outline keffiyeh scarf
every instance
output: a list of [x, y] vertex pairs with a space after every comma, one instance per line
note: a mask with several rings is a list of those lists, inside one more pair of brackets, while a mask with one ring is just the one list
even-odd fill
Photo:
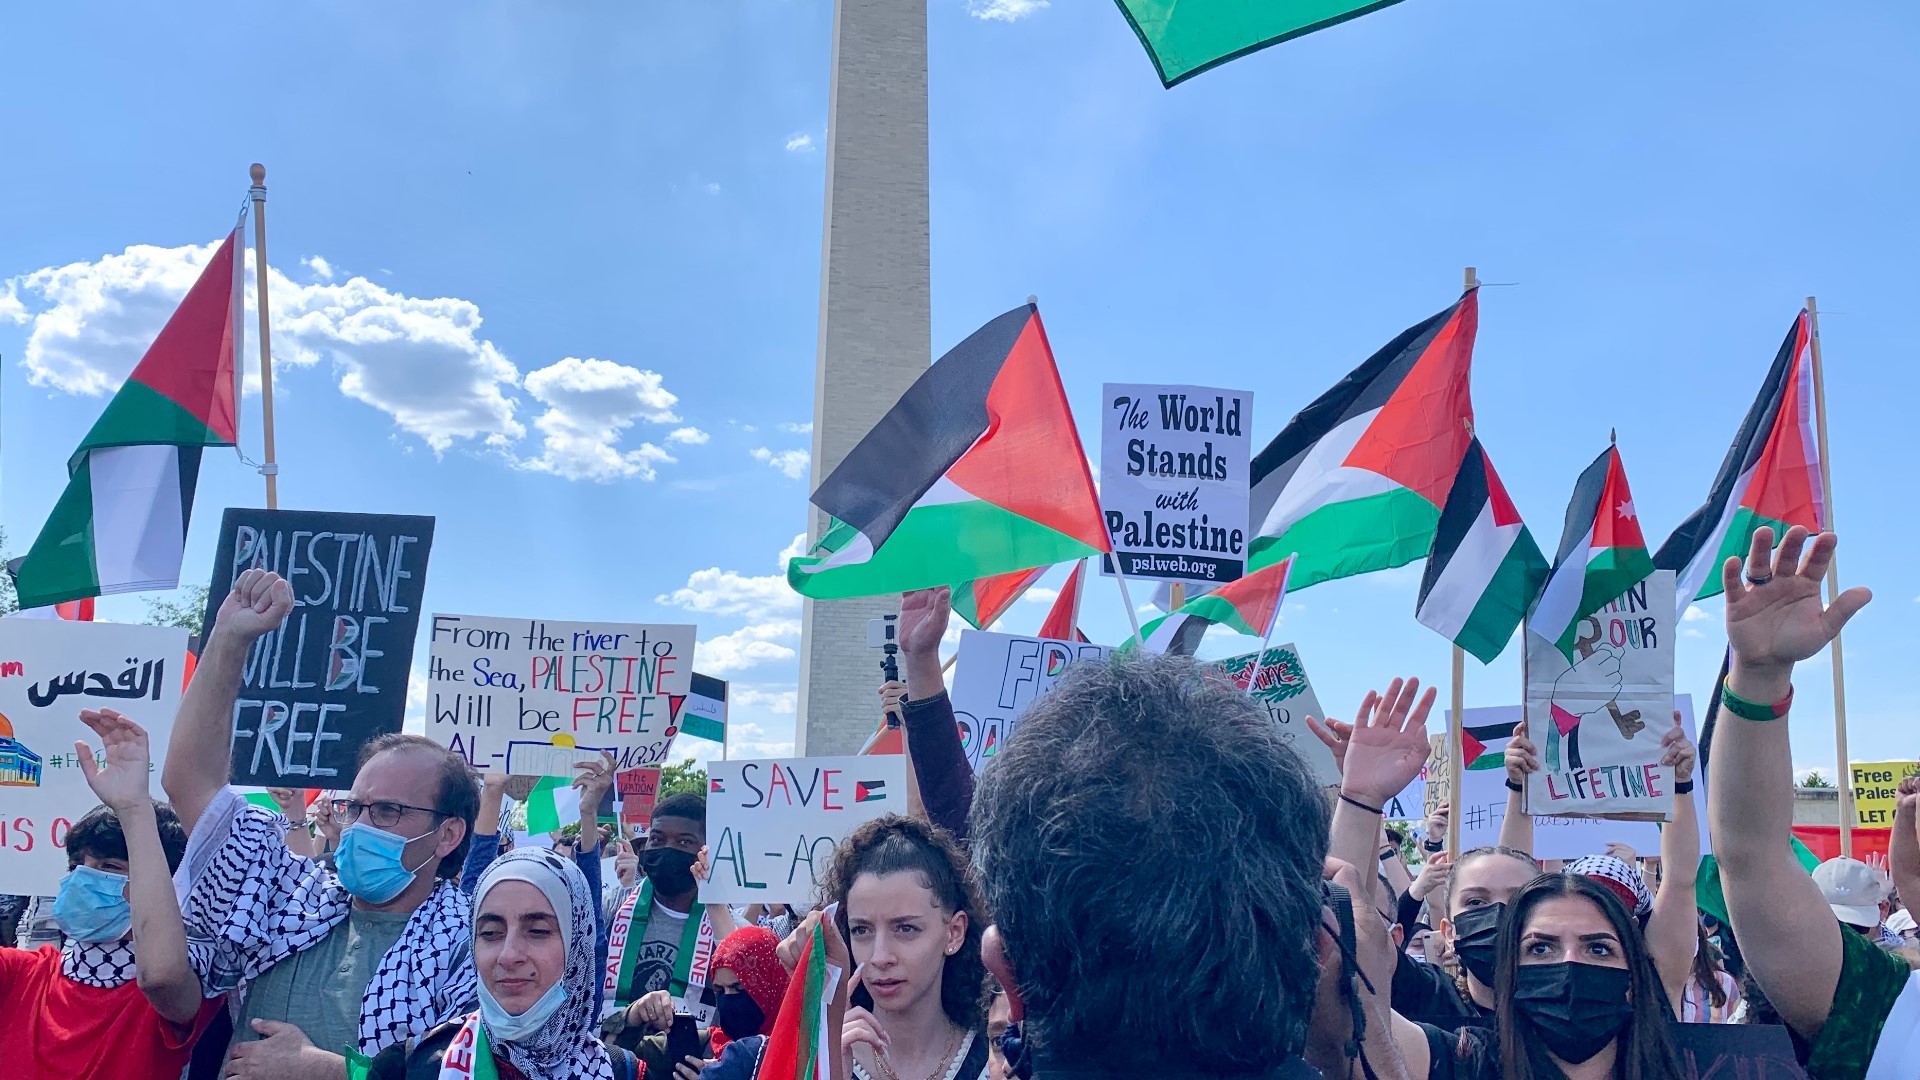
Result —
[[1644, 920], [1651, 914], [1654, 898], [1643, 877], [1638, 870], [1618, 858], [1607, 855], [1591, 855], [1576, 860], [1565, 867], [1565, 873], [1585, 877], [1606, 888], [1638, 919]]
[[[177, 881], [182, 914], [190, 936], [205, 939], [209, 946], [188, 951], [208, 997], [231, 990], [323, 939], [349, 916], [352, 899], [330, 867], [290, 852], [285, 845], [285, 818], [250, 803], [229, 786], [214, 798], [192, 833]], [[471, 906], [452, 881], [441, 881], [426, 902], [413, 912], [396, 943], [384, 955], [366, 989], [359, 1018], [359, 1051], [369, 1056], [466, 1013], [478, 1002], [471, 953]]]
[[111, 989], [136, 979], [137, 973], [131, 939], [97, 943], [85, 943], [69, 938], [62, 948], [62, 973], [66, 978], [86, 986], [104, 989]]

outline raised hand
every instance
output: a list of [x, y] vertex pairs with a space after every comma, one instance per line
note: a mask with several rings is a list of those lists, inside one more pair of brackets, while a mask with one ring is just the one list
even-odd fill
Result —
[[1429, 856], [1423, 865], [1422, 870], [1409, 889], [1409, 893], [1414, 899], [1423, 901], [1436, 892], [1444, 889], [1450, 877], [1451, 869], [1451, 854], [1446, 852], [1440, 852]]
[[1684, 783], [1693, 780], [1697, 756], [1697, 747], [1684, 733], [1680, 711], [1673, 712], [1673, 726], [1662, 738], [1662, 765], [1672, 769], [1674, 783]]
[[102, 802], [119, 813], [150, 799], [150, 756], [147, 733], [135, 722], [111, 709], [81, 711], [80, 720], [96, 733], [102, 741], [104, 764], [97, 763], [93, 752], [83, 740], [74, 742], [76, 757], [88, 785]]
[[1734, 661], [1751, 674], [1785, 676], [1796, 662], [1811, 657], [1837, 636], [1848, 620], [1871, 600], [1871, 591], [1857, 587], [1840, 594], [1829, 607], [1821, 602], [1821, 581], [1830, 566], [1838, 539], [1833, 533], [1822, 533], [1808, 546], [1808, 529], [1797, 526], [1789, 529], [1774, 551], [1774, 531], [1767, 526], [1754, 530], [1747, 559], [1729, 558], [1723, 566], [1726, 630]]
[[1342, 794], [1375, 807], [1383, 804], [1417, 778], [1430, 752], [1425, 723], [1437, 695], [1431, 687], [1422, 696], [1418, 679], [1394, 679], [1384, 695], [1370, 691], [1361, 704], [1353, 724], [1342, 771]]
[[1896, 808], [1901, 809], [1915, 809], [1920, 808], [1920, 776], [1909, 776], [1902, 779], [1897, 789], [1897, 797]]
[[1304, 716], [1305, 721], [1309, 729], [1333, 754], [1337, 770], [1344, 773], [1346, 756], [1352, 733], [1352, 726], [1336, 719], [1328, 718], [1322, 721], [1310, 716]]
[[1537, 747], [1528, 736], [1527, 727], [1524, 720], [1516, 723], [1513, 734], [1503, 754], [1504, 765], [1509, 779], [1516, 783], [1524, 783], [1528, 773], [1540, 771], [1541, 765]]
[[607, 790], [613, 783], [616, 760], [611, 752], [603, 750], [599, 761], [585, 761], [576, 763], [574, 767], [579, 772], [570, 785], [580, 790], [581, 807], [589, 811], [598, 807]]
[[244, 642], [251, 642], [280, 627], [294, 606], [294, 598], [289, 584], [277, 574], [261, 569], [250, 569], [242, 573], [217, 611], [214, 633], [234, 635]]
[[898, 624], [899, 647], [906, 655], [936, 655], [949, 624], [951, 615], [950, 588], [942, 587], [918, 590], [903, 594]]

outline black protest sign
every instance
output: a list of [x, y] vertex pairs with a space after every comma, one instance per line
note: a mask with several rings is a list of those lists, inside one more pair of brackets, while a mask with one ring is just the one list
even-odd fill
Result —
[[247, 785], [346, 788], [353, 778], [360, 746], [401, 727], [434, 527], [431, 517], [229, 508], [223, 516], [204, 629], [212, 635], [218, 610], [239, 574], [253, 567], [272, 571], [288, 579], [296, 604], [281, 629], [263, 636], [248, 653], [233, 717], [232, 781]]
[[1681, 1024], [1672, 1027], [1682, 1069], [1680, 1076], [1686, 1080], [1806, 1080], [1807, 1074], [1795, 1058], [1792, 1043], [1784, 1027], [1769, 1025]]

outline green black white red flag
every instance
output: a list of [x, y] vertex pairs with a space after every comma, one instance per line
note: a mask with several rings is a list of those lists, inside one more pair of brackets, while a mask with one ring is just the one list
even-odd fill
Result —
[[1399, 2], [1395, 0], [1118, 0], [1118, 5], [1146, 49], [1166, 87], [1263, 48], [1320, 30]]
[[1398, 567], [1428, 555], [1440, 515], [1471, 439], [1472, 409], [1468, 378], [1477, 327], [1477, 289], [1471, 289], [1453, 306], [1404, 331], [1297, 415], [1252, 463], [1251, 520], [1257, 524], [1248, 562], [1250, 572], [1295, 555], [1291, 588], [1298, 590], [1324, 581]]
[[1287, 589], [1292, 560], [1284, 559], [1278, 562], [1189, 601], [1173, 612], [1142, 627], [1140, 639], [1144, 648], [1151, 652], [1193, 656], [1205, 631], [1213, 625], [1224, 625], [1242, 634], [1267, 639], [1274, 625]]
[[69, 460], [69, 483], [15, 574], [20, 607], [31, 608], [108, 594], [177, 588], [202, 449], [236, 444], [239, 356], [243, 339], [242, 227], [238, 225], [214, 251], [194, 285]]
[[1550, 577], [1529, 617], [1528, 626], [1571, 659], [1580, 621], [1605, 607], [1654, 570], [1616, 446], [1610, 446], [1580, 475], [1567, 511], [1563, 534]]
[[1719, 568], [1728, 557], [1746, 555], [1753, 531], [1762, 525], [1774, 528], [1777, 537], [1795, 524], [1817, 533], [1825, 528], [1827, 517], [1815, 426], [1810, 315], [1803, 309], [1795, 320], [1714, 481], [1707, 501], [1672, 533], [1653, 558], [1657, 568], [1678, 571], [1678, 601], [1681, 613], [1694, 602], [1722, 593]]
[[1438, 522], [1416, 606], [1416, 619], [1488, 664], [1503, 650], [1545, 584], [1548, 565], [1476, 437], [1470, 444]]
[[838, 1038], [838, 1032], [832, 1029], [831, 1009], [842, 973], [827, 963], [823, 928], [816, 923], [807, 948], [793, 970], [772, 1031], [762, 1052], [754, 1080], [834, 1080], [831, 1064], [831, 1041]]
[[1047, 565], [990, 577], [960, 582], [951, 587], [952, 611], [977, 629], [987, 630], [1051, 568]]
[[1025, 570], [1111, 550], [1087, 463], [1036, 306], [1028, 303], [989, 322], [929, 367], [812, 495], [812, 502], [833, 518], [829, 530], [808, 555], [789, 561], [787, 580], [798, 593], [820, 600], [898, 593]]

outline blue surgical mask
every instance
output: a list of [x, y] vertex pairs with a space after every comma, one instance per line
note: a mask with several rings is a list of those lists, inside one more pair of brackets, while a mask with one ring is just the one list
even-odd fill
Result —
[[406, 844], [431, 834], [438, 829], [432, 829], [413, 838], [404, 838], [374, 827], [364, 822], [356, 822], [342, 830], [335, 856], [336, 870], [342, 884], [355, 898], [374, 904], [381, 904], [393, 900], [413, 882], [418, 871], [435, 860], [432, 852], [420, 866], [410, 869], [404, 866], [403, 853]]
[[524, 1040], [537, 1033], [547, 1021], [568, 999], [565, 979], [559, 979], [531, 1006], [523, 1013], [517, 1016], [509, 1013], [492, 995], [482, 978], [479, 985], [480, 1013], [491, 1039], [497, 1042], [508, 1042]]
[[76, 867], [61, 881], [53, 908], [53, 916], [66, 935], [82, 942], [94, 943], [118, 940], [127, 934], [131, 926], [131, 909], [125, 894], [128, 877], [81, 865]]

